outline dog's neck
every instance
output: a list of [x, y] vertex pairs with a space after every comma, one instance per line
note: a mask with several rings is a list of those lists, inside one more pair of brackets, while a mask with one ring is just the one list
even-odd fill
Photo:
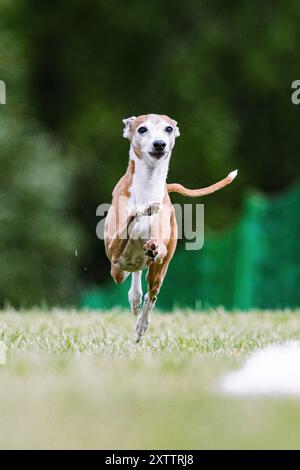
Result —
[[154, 166], [149, 166], [143, 159], [137, 157], [132, 147], [130, 149], [130, 159], [134, 161], [134, 172], [132, 180], [132, 184], [130, 190], [132, 199], [134, 204], [145, 204], [149, 202], [163, 202], [165, 191], [166, 181], [171, 153], [160, 161], [156, 162]]

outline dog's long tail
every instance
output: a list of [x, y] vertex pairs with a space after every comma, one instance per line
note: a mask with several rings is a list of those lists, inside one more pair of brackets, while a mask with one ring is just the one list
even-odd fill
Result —
[[197, 197], [207, 195], [219, 190], [228, 185], [234, 180], [237, 175], [238, 170], [233, 170], [235, 171], [230, 172], [227, 177], [212, 185], [204, 188], [196, 189], [190, 189], [186, 188], [180, 184], [176, 183], [167, 184], [167, 189], [169, 193], [175, 192], [185, 196], [193, 197]]

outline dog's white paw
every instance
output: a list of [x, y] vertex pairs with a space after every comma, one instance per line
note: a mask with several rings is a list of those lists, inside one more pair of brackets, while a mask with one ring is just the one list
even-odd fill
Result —
[[154, 215], [158, 213], [161, 207], [161, 204], [156, 202], [150, 202], [138, 208], [136, 212], [136, 216], [140, 217], [141, 216], [150, 216]]
[[163, 257], [161, 256], [160, 249], [158, 242], [154, 239], [150, 239], [143, 247], [145, 255], [152, 261], [156, 262], [160, 264], [162, 261]]

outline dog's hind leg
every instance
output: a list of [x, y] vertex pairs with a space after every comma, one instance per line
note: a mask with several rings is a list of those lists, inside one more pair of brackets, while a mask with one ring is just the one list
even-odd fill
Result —
[[143, 308], [136, 324], [136, 341], [139, 342], [141, 338], [145, 333], [150, 323], [150, 319], [151, 313], [156, 303], [158, 294], [163, 282], [170, 262], [176, 249], [177, 239], [177, 228], [174, 210], [171, 210], [171, 222], [170, 239], [166, 242], [160, 242], [163, 247], [166, 254], [163, 258], [161, 263], [153, 262], [151, 263], [147, 274], [148, 290], [147, 294], [145, 295]]
[[147, 293], [144, 298], [144, 301], [142, 311], [137, 320], [136, 327], [136, 342], [139, 342], [146, 331], [150, 323], [151, 319], [151, 312], [154, 307], [156, 302], [156, 298], [154, 299], [149, 297], [149, 294]]
[[122, 270], [118, 268], [112, 263], [111, 266], [111, 275], [114, 280], [116, 284], [121, 284], [125, 281], [129, 274], [129, 272], [125, 271]]
[[156, 303], [158, 294], [160, 290], [162, 284], [168, 267], [169, 261], [160, 264], [152, 263], [149, 268], [147, 275], [148, 287], [148, 291], [144, 298], [144, 302], [141, 314], [140, 315], [137, 320], [136, 327], [136, 341], [139, 342], [142, 337], [145, 333], [150, 323], [151, 319], [151, 313]]
[[139, 312], [142, 302], [142, 296], [143, 296], [141, 280], [142, 271], [138, 271], [136, 272], [132, 272], [132, 276], [131, 287], [128, 294], [129, 302], [130, 303], [132, 312], [137, 316]]

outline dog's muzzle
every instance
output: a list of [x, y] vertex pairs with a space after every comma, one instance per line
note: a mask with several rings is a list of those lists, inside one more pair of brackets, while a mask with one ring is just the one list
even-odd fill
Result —
[[149, 152], [149, 155], [154, 158], [157, 159], [158, 159], [162, 158], [165, 154], [165, 152], [163, 151], [161, 152]]
[[152, 145], [153, 145], [153, 151], [149, 153], [151, 157], [158, 159], [164, 156], [165, 155], [165, 151], [166, 143], [164, 140], [155, 140]]

